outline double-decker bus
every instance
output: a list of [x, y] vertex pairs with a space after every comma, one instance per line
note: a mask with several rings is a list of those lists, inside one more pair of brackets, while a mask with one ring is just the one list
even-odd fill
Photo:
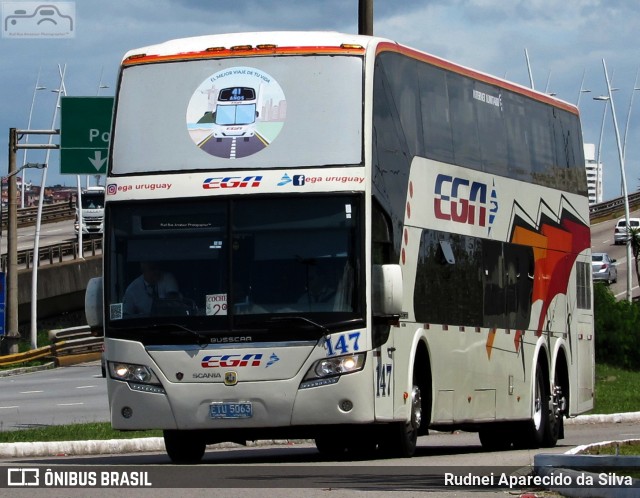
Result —
[[[484, 448], [553, 446], [563, 435], [563, 419], [593, 408], [594, 344], [588, 200], [579, 114], [576, 107], [544, 94], [381, 38], [335, 33], [262, 32], [208, 36], [179, 40], [131, 51], [123, 58], [117, 93], [107, 182], [103, 278], [90, 282], [86, 297], [88, 323], [104, 328], [111, 424], [116, 430], [163, 429], [167, 452], [174, 462], [198, 462], [210, 443], [281, 438], [313, 438], [320, 453], [412, 456], [419, 436], [431, 429], [477, 431]], [[262, 132], [269, 144], [231, 157], [202, 150], [190, 134], [190, 123], [207, 109], [204, 87], [263, 88]]]

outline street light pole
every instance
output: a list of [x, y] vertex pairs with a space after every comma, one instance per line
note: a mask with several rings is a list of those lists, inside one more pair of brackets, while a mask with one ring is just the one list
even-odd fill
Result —
[[[629, 230], [629, 223], [630, 213], [626, 179], [624, 161], [624, 154], [616, 117], [614, 102], [612, 98], [612, 90], [609, 79], [605, 60], [602, 59], [603, 66], [608, 92], [609, 101], [611, 105], [612, 115], [616, 137], [619, 159], [621, 173], [623, 194], [626, 225]], [[628, 236], [626, 243], [627, 263], [627, 281], [626, 296], [628, 301], [632, 302], [632, 271], [631, 260], [632, 256], [631, 245], [631, 240]]]
[[[32, 117], [35, 104], [37, 91], [47, 89], [39, 84], [40, 76], [40, 70], [39, 70], [35, 86], [34, 88], [27, 127], [27, 129], [31, 129]], [[25, 206], [25, 193], [26, 173], [23, 169], [21, 187], [21, 202], [20, 204], [23, 209]], [[27, 156], [28, 150], [25, 150], [23, 157], [23, 164], [27, 164]], [[28, 143], [28, 135], [25, 142]]]
[[373, 0], [359, 0], [358, 30], [358, 34], [362, 35], [366, 35], [373, 36]]

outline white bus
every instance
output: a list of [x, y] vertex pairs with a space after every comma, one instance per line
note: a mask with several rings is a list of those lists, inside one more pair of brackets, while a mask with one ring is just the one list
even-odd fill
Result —
[[213, 136], [220, 140], [224, 137], [242, 137], [246, 140], [255, 135], [255, 123], [257, 115], [257, 97], [255, 88], [243, 87], [221, 89], [218, 94], [214, 119], [215, 126]]
[[[108, 172], [103, 278], [88, 285], [87, 321], [104, 328], [111, 423], [116, 430], [163, 429], [167, 452], [174, 462], [198, 462], [210, 443], [280, 438], [313, 438], [319, 451], [330, 455], [413, 455], [418, 437], [431, 429], [477, 431], [484, 448], [553, 446], [563, 435], [563, 419], [592, 409], [594, 394], [594, 343], [588, 199], [579, 114], [575, 107], [557, 99], [380, 38], [334, 33], [267, 32], [207, 36], [170, 42], [126, 53], [120, 74]], [[235, 86], [280, 85], [281, 100], [265, 102], [265, 112], [280, 117], [279, 132], [267, 147], [231, 160], [203, 152], [189, 136], [185, 108], [196, 96], [204, 78], [214, 79], [244, 73]], [[147, 280], [138, 277], [151, 266], [155, 274]], [[134, 287], [143, 293], [134, 311]]]

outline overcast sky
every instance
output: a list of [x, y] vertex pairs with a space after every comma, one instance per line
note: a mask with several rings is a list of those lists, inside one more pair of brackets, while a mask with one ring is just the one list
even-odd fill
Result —
[[[606, 93], [603, 65], [604, 58], [614, 88], [614, 104], [620, 133], [623, 137], [637, 71], [640, 64], [640, 43], [637, 38], [640, 25], [640, 2], [625, 0], [421, 0], [402, 2], [395, 0], [374, 0], [374, 33], [461, 64], [525, 85], [530, 86], [525, 50], [528, 54], [536, 89], [556, 94], [559, 98], [575, 104], [579, 97], [585, 143], [599, 143], [604, 103], [592, 97]], [[30, 129], [51, 129], [56, 96], [51, 90], [59, 87], [58, 64], [66, 66], [65, 87], [69, 96], [96, 96], [100, 81], [109, 88], [100, 89], [100, 95], [113, 95], [120, 59], [130, 49], [181, 37], [242, 31], [285, 30], [329, 30], [357, 33], [358, 0], [135, 0], [76, 0], [75, 5], [75, 36], [71, 38], [0, 38], [0, 100], [0, 174], [7, 174], [9, 127], [27, 128], [37, 77], [47, 89], [37, 91]], [[604, 197], [610, 199], [620, 195], [620, 164], [610, 109], [603, 133]], [[636, 95], [630, 118], [625, 161], [629, 191], [637, 190], [640, 183], [640, 95]], [[75, 185], [76, 176], [59, 175], [59, 154], [52, 152], [46, 185]], [[44, 152], [29, 151], [28, 162], [44, 162]], [[39, 185], [41, 172], [32, 170], [27, 177]], [[584, 73], [584, 88], [591, 92], [579, 94]]]

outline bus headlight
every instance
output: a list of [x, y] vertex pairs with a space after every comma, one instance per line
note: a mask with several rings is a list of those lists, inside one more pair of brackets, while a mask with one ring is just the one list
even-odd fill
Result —
[[362, 370], [364, 366], [366, 357], [365, 353], [356, 354], [324, 358], [315, 362], [309, 369], [304, 378], [300, 386], [301, 389], [336, 383], [341, 375], [352, 373]]
[[150, 384], [161, 385], [160, 381], [150, 369], [144, 365], [140, 365], [117, 362], [108, 362], [109, 370], [110, 374], [113, 379], [119, 380], [127, 382], [132, 382], [142, 384]]

